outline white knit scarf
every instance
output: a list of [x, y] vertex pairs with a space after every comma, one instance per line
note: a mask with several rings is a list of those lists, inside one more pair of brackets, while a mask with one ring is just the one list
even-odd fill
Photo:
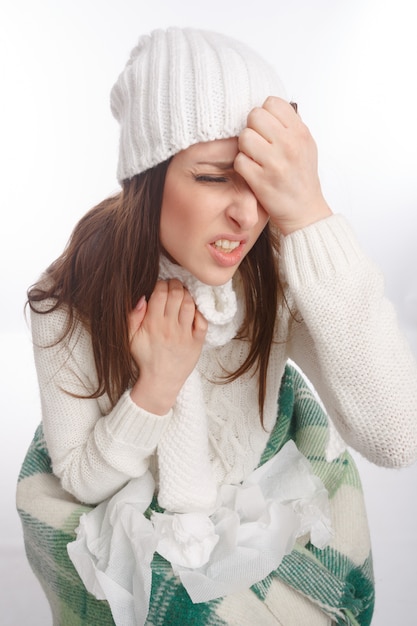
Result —
[[[206, 410], [199, 371], [196, 367], [185, 382], [177, 398], [170, 421], [158, 445], [159, 487], [158, 499], [161, 506], [171, 511], [179, 512], [200, 511], [212, 511], [216, 504], [217, 488], [209, 456], [208, 429]], [[222, 346], [235, 337], [243, 319], [243, 307], [239, 307], [232, 280], [221, 286], [210, 286], [201, 282], [186, 269], [169, 261], [166, 257], [161, 257], [159, 277], [163, 279], [178, 278], [190, 292], [198, 309], [208, 322], [208, 328], [205, 340], [205, 348]], [[193, 441], [194, 445], [184, 453], [184, 441]]]
[[232, 279], [223, 285], [217, 286], [210, 286], [201, 282], [186, 269], [169, 261], [166, 257], [161, 256], [159, 277], [165, 280], [177, 277], [189, 291], [198, 309], [208, 322], [208, 329], [205, 341], [206, 345], [215, 347], [224, 345], [235, 336], [243, 320], [243, 311], [239, 309]]

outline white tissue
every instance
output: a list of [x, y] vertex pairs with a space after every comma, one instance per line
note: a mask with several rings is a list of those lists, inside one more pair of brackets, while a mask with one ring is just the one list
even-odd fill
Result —
[[207, 563], [214, 548], [218, 541], [219, 537], [215, 532], [215, 527], [209, 516], [202, 513], [169, 514], [153, 513], [152, 520], [158, 540], [156, 551], [167, 560], [177, 565], [194, 569], [201, 567]]
[[132, 480], [120, 491], [110, 499], [103, 502], [88, 513], [81, 516], [76, 541], [69, 543], [67, 547], [69, 555], [87, 590], [99, 599], [108, 599], [115, 624], [119, 626], [136, 626], [145, 624], [148, 609], [152, 582], [151, 563], [156, 545], [156, 538], [152, 523], [143, 515], [152, 501], [155, 485], [152, 475], [148, 472], [143, 476]]
[[321, 549], [330, 541], [332, 535], [327, 491], [319, 478], [313, 474], [310, 463], [298, 450], [294, 442], [290, 441], [268, 462], [253, 472], [249, 478], [240, 485], [223, 485], [219, 491], [220, 506], [210, 518], [214, 525], [214, 531], [218, 538], [209, 559], [200, 567], [188, 568], [174, 558], [175, 550], [171, 549], [171, 565], [180, 578], [193, 602], [203, 602], [244, 590], [261, 580], [278, 567], [284, 556], [291, 551], [297, 538], [310, 532], [310, 540]]
[[143, 514], [151, 503], [155, 484], [150, 473], [132, 480], [115, 496], [81, 517], [76, 541], [68, 545], [68, 552], [87, 589], [99, 599], [108, 599], [116, 626], [141, 626], [145, 623], [149, 605], [151, 585], [151, 563], [155, 550], [170, 562], [193, 602], [204, 602], [246, 589], [261, 580], [278, 567], [285, 555], [291, 551], [297, 538], [309, 533], [311, 542], [322, 549], [332, 538], [327, 491], [293, 441], [289, 441], [273, 458], [256, 470], [240, 485], [224, 485], [219, 488], [218, 507], [213, 514], [195, 513], [154, 513], [149, 521]]

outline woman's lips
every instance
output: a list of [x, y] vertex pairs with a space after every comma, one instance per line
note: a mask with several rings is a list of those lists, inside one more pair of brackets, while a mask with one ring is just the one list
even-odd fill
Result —
[[232, 239], [224, 237], [219, 237], [208, 246], [215, 261], [220, 265], [224, 267], [231, 267], [240, 263], [244, 253], [245, 245], [245, 241]]

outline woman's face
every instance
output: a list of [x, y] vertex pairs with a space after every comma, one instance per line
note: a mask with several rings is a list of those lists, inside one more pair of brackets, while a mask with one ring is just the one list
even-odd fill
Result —
[[213, 286], [224, 284], [233, 276], [242, 260], [253, 246], [268, 221], [268, 216], [242, 177], [235, 172], [233, 166], [238, 150], [237, 138], [231, 138], [195, 144], [174, 156], [168, 167], [164, 188], [161, 212], [160, 237], [163, 248], [172, 260], [185, 268], [202, 282]]

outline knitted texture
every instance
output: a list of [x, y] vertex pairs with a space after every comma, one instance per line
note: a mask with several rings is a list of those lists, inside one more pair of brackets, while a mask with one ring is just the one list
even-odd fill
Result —
[[[288, 358], [295, 362], [312, 382], [343, 439], [373, 462], [384, 466], [401, 466], [415, 461], [417, 452], [417, 375], [415, 362], [400, 333], [390, 304], [383, 296], [383, 285], [380, 274], [359, 250], [354, 237], [341, 215], [332, 217], [282, 239], [280, 264], [285, 297], [294, 312], [283, 302], [277, 312], [277, 327], [268, 367], [263, 429], [260, 423], [257, 396], [257, 376], [251, 371], [226, 385], [216, 384], [224, 373], [222, 365], [230, 372], [236, 371], [247, 356], [248, 342], [234, 339], [223, 346], [204, 348], [197, 366], [202, 382], [209, 437], [209, 458], [218, 484], [236, 484], [245, 479], [256, 467], [276, 419], [276, 405], [281, 378]], [[150, 465], [155, 470], [157, 447], [173, 415], [173, 409], [165, 416], [153, 415], [136, 406], [127, 390], [113, 409], [106, 395], [88, 401], [81, 397], [93, 392], [97, 386], [90, 334], [80, 323], [65, 342], [57, 343], [67, 322], [66, 310], [60, 309], [46, 315], [32, 314], [32, 329], [45, 435], [54, 470], [64, 488], [82, 502], [97, 503], [114, 494], [131, 478], [142, 475]], [[194, 425], [170, 451], [171, 464], [182, 468], [187, 476], [201, 476], [208, 460], [193, 455], [195, 429]], [[332, 459], [340, 451], [332, 444]], [[238, 296], [238, 307], [245, 308]]]
[[246, 124], [247, 115], [253, 107], [262, 105], [265, 99], [271, 95], [285, 97], [284, 89], [274, 69], [249, 47], [231, 38], [218, 33], [190, 28], [173, 28], [165, 30], [155, 30], [149, 35], [143, 35], [132, 52], [129, 60], [111, 92], [111, 109], [120, 126], [120, 147], [117, 174], [119, 181], [130, 178], [166, 160], [171, 156], [195, 143], [237, 136]]
[[[193, 604], [168, 563], [157, 554], [153, 561], [152, 593], [147, 626], [169, 625], [222, 626], [226, 625], [253, 626], [254, 622], [269, 626], [301, 626], [328, 626], [332, 623], [351, 626], [368, 626], [371, 622], [374, 597], [373, 578], [368, 529], [360, 481], [353, 460], [347, 452], [334, 462], [327, 462], [325, 456], [328, 422], [315, 396], [296, 371], [287, 366], [281, 387], [277, 422], [262, 456], [261, 463], [267, 462], [288, 440], [293, 439], [302, 453], [307, 457], [329, 492], [332, 518], [335, 535], [331, 544], [322, 551], [301, 542], [268, 577], [245, 592], [205, 603]], [[28, 558], [48, 597], [56, 626], [110, 626], [114, 624], [108, 604], [87, 593], [67, 555], [66, 544], [73, 540], [80, 515], [91, 509], [77, 503], [59, 485], [58, 479], [52, 474], [41, 426], [37, 432], [22, 467], [17, 490], [17, 503], [23, 527]]]
[[[159, 492], [158, 499], [161, 506], [175, 512], [208, 511], [215, 505], [217, 494], [217, 486], [210, 462], [208, 444], [209, 444], [206, 413], [200, 379], [198, 372], [194, 370], [187, 380], [180, 393], [176, 403], [176, 409], [159, 442], [158, 446]], [[187, 446], [186, 454], [183, 446], [184, 440], [192, 441], [192, 445]], [[190, 467], [197, 467], [199, 472], [189, 472]]]
[[[209, 441], [207, 417], [207, 410], [204, 400], [202, 384], [199, 371], [196, 367], [184, 384], [175, 403], [172, 417], [158, 443], [159, 489], [159, 504], [170, 511], [182, 512], [211, 510], [217, 499], [217, 486], [209, 456]], [[202, 283], [183, 268], [170, 262], [166, 257], [161, 257], [159, 277], [164, 279], [177, 278], [187, 287], [200, 311], [208, 322], [205, 344], [209, 346], [221, 346], [235, 337], [243, 318], [241, 306], [238, 311], [236, 295], [231, 280], [224, 285], [213, 287]], [[183, 448], [183, 441], [192, 441], [191, 445], [187, 447], [187, 454], [178, 454]], [[198, 467], [198, 472], [190, 472], [189, 467]]]

